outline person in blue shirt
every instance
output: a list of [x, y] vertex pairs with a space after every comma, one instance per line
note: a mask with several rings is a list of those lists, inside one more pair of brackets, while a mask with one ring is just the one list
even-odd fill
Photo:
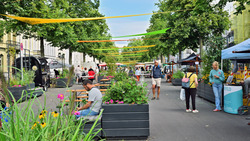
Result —
[[155, 100], [155, 92], [156, 86], [158, 87], [157, 100], [159, 100], [160, 91], [161, 77], [161, 68], [158, 62], [159, 61], [155, 61], [155, 65], [153, 67], [151, 77], [152, 75], [152, 84], [153, 98], [150, 100]]
[[219, 63], [216, 61], [214, 61], [212, 66], [213, 68], [214, 69], [210, 71], [209, 80], [212, 85], [213, 90], [215, 97], [215, 102], [216, 108], [213, 110], [214, 112], [221, 111], [221, 105], [220, 107], [221, 100], [221, 96], [222, 92], [223, 82], [225, 79], [225, 77], [223, 71], [219, 69]]

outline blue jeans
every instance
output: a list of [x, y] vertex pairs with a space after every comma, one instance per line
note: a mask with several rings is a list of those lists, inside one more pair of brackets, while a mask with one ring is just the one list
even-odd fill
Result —
[[221, 110], [221, 106], [220, 105], [221, 99], [222, 89], [223, 85], [221, 84], [215, 84], [215, 82], [212, 86], [215, 97], [215, 101], [216, 109]]
[[88, 109], [86, 109], [79, 111], [80, 113], [80, 115], [76, 115], [76, 118], [78, 118], [82, 116], [89, 116], [98, 115], [98, 112], [96, 112], [92, 111], [89, 107]]

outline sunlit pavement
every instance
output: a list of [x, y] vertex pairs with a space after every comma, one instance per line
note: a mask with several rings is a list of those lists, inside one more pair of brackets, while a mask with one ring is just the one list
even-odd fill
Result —
[[[180, 91], [181, 87], [175, 86], [162, 80], [161, 89], [160, 100], [154, 100], [149, 102], [150, 108], [150, 135], [149, 140], [156, 141], [250, 141], [250, 126], [247, 125], [247, 120], [244, 119], [248, 116], [242, 116], [229, 114], [224, 112], [213, 112], [214, 104], [211, 103], [198, 97], [196, 99], [196, 106], [199, 111], [199, 113], [194, 114], [185, 112], [185, 102], [179, 99]], [[151, 85], [150, 78], [145, 80]], [[151, 96], [152, 98], [152, 91]]]

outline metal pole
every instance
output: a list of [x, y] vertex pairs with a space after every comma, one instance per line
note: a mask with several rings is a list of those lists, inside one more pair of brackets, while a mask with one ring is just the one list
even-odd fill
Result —
[[21, 69], [22, 79], [23, 82], [23, 63], [22, 50], [20, 50], [20, 54], [21, 62], [20, 61], [21, 65]]
[[29, 51], [29, 70], [31, 70], [31, 66], [30, 59], [30, 49]]
[[[9, 47], [9, 43], [7, 43], [8, 52], [7, 56], [8, 60], [8, 87], [10, 83], [10, 56]], [[8, 42], [8, 41], [7, 40], [7, 42]]]

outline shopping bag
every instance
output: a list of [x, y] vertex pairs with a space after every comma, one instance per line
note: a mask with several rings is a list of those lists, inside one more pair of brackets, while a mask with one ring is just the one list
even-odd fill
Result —
[[185, 100], [185, 89], [182, 88], [180, 92], [180, 98], [181, 100]]

